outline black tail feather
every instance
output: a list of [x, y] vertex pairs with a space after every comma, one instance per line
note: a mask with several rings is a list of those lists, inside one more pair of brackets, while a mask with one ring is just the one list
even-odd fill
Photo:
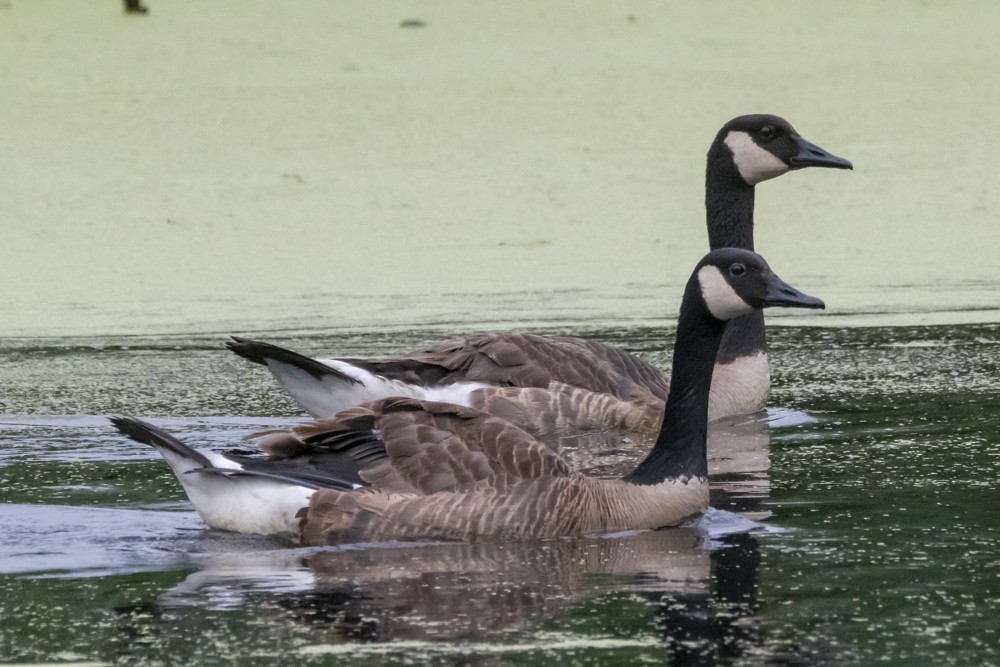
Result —
[[227, 349], [251, 362], [266, 366], [269, 359], [295, 367], [305, 371], [318, 380], [328, 376], [332, 376], [352, 384], [363, 384], [361, 381], [316, 360], [296, 352], [267, 343], [239, 337], [231, 336], [232, 340], [225, 343]]
[[329, 471], [295, 462], [270, 460], [263, 458], [238, 456], [229, 458], [244, 468], [218, 468], [203, 454], [191, 448], [170, 434], [144, 421], [129, 416], [117, 416], [108, 418], [120, 433], [140, 443], [152, 446], [196, 461], [202, 468], [189, 470], [184, 474], [213, 474], [228, 478], [245, 477], [265, 478], [290, 484], [315, 488], [331, 488], [343, 490], [351, 490], [365, 484], [354, 469], [358, 467], [357, 462], [345, 469], [346, 477], [334, 468]]
[[192, 459], [206, 467], [212, 467], [211, 463], [204, 455], [188, 446], [170, 434], [144, 421], [129, 416], [109, 417], [111, 422], [120, 433], [140, 443], [167, 450], [184, 457]]

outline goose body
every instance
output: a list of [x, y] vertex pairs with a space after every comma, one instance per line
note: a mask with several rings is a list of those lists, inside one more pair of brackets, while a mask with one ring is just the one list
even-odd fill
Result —
[[650, 454], [629, 474], [620, 478], [594, 478], [574, 469], [557, 451], [513, 423], [470, 407], [405, 397], [382, 399], [345, 410], [333, 418], [260, 434], [259, 444], [268, 457], [243, 457], [196, 451], [157, 428], [129, 417], [112, 420], [122, 433], [158, 449], [173, 468], [199, 513], [213, 527], [252, 533], [283, 534], [309, 545], [400, 539], [531, 539], [674, 526], [704, 511], [708, 505], [706, 434], [709, 395], [715, 359], [728, 322], [754, 309], [770, 306], [821, 308], [823, 302], [794, 290], [774, 275], [764, 260], [750, 250], [722, 249], [711, 252], [699, 264], [686, 287], [678, 323], [672, 370], [673, 389], [665, 404], [661, 428]]
[[[385, 359], [312, 359], [276, 346], [237, 337], [226, 345], [238, 355], [267, 366], [279, 383], [308, 414], [325, 419], [359, 403], [394, 396], [446, 401], [506, 415], [541, 438], [595, 428], [655, 433], [669, 389], [669, 379], [658, 369], [628, 352], [572, 336], [547, 337], [514, 333], [480, 333], [450, 339], [412, 353]], [[754, 189], [757, 184], [793, 170], [809, 167], [851, 168], [851, 162], [835, 156], [803, 139], [786, 120], [770, 115], [752, 115], [735, 118], [720, 129], [708, 152], [705, 197], [710, 248], [736, 247], [753, 250]], [[758, 310], [733, 322], [721, 344], [709, 406], [709, 420], [762, 410], [769, 392], [770, 376], [763, 316]]]

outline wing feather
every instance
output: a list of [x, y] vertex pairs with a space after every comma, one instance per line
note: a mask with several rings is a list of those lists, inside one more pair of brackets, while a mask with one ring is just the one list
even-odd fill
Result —
[[389, 359], [373, 360], [345, 359], [350, 363], [385, 377], [423, 385], [445, 384], [460, 381], [474, 381], [508, 386], [544, 388], [556, 382], [600, 393], [610, 394], [622, 400], [632, 400], [637, 386], [662, 400], [666, 399], [670, 382], [660, 370], [627, 351], [607, 346], [597, 342], [569, 336], [545, 337], [536, 335], [507, 333], [500, 334], [482, 333], [446, 340], [413, 353]]

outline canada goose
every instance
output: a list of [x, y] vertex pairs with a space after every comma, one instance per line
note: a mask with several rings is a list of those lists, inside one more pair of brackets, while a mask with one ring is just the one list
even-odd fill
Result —
[[[656, 433], [670, 383], [660, 370], [625, 351], [576, 337], [480, 333], [447, 340], [413, 353], [386, 359], [313, 359], [270, 344], [236, 337], [225, 345], [232, 351], [253, 362], [265, 365], [303, 410], [318, 418], [330, 417], [353, 405], [393, 395], [459, 403], [503, 416], [543, 438], [593, 429]], [[850, 162], [829, 153], [802, 138], [786, 120], [775, 116], [761, 114], [737, 117], [722, 126], [709, 149], [705, 181], [705, 200], [710, 248], [734, 247], [753, 250], [754, 185], [789, 171], [810, 167], [853, 168]], [[771, 382], [763, 315], [757, 311], [732, 322], [720, 347], [708, 413], [711, 420], [763, 410]]]
[[270, 457], [256, 458], [197, 451], [157, 428], [126, 416], [111, 420], [121, 433], [158, 449], [171, 466], [203, 520], [212, 527], [247, 533], [292, 535], [306, 545], [401, 539], [528, 539], [674, 526], [706, 510], [708, 502], [706, 435], [709, 393], [716, 355], [728, 321], [757, 308], [772, 306], [823, 308], [823, 301], [798, 292], [778, 278], [763, 259], [751, 251], [728, 248], [713, 251], [700, 261], [685, 288], [676, 335], [672, 372], [673, 387], [664, 409], [663, 424], [651, 452], [631, 473], [616, 479], [591, 478], [573, 469], [557, 452], [507, 421], [467, 407], [407, 398], [388, 398], [346, 410], [335, 418], [262, 434], [259, 445]]

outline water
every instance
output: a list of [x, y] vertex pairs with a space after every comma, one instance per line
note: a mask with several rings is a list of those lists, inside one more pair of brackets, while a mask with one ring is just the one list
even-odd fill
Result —
[[[118, 3], [0, 0], [0, 149], [5, 187], [0, 205], [0, 662], [94, 664], [609, 664], [636, 663], [984, 665], [1000, 663], [997, 487], [1000, 398], [995, 148], [1000, 142], [999, 3], [843, 0], [688, 3], [504, 2], [256, 3], [147, 0], [149, 16], [123, 17]], [[787, 281], [828, 301], [828, 312], [770, 314], [774, 387], [768, 415], [730, 423], [713, 433], [713, 511], [695, 525], [676, 530], [515, 545], [377, 545], [341, 550], [307, 550], [206, 530], [158, 456], [109, 432], [106, 414], [146, 416], [203, 446], [225, 448], [250, 431], [293, 422], [299, 414], [263, 372], [220, 350], [225, 334], [254, 335], [307, 352], [385, 354], [464, 330], [576, 331], [636, 351], [662, 367], [682, 283], [705, 247], [701, 188], [707, 144], [723, 121], [749, 111], [783, 114], [810, 140], [855, 162], [854, 173], [804, 170], [758, 187], [756, 245]], [[611, 470], [628, 462], [614, 450], [587, 465]]]
[[[295, 12], [276, 4], [169, 2], [144, 17], [126, 17], [112, 0], [98, 7], [59, 0], [8, 0], [0, 5], [0, 123], [0, 146], [7, 186], [0, 205], [5, 240], [0, 246], [0, 331], [3, 335], [228, 332], [286, 327], [290, 331], [440, 324], [488, 327], [646, 323], [677, 311], [678, 289], [705, 248], [703, 197], [704, 155], [719, 126], [736, 115], [764, 111], [786, 116], [807, 139], [854, 162], [855, 172], [807, 169], [758, 187], [756, 245], [781, 274], [807, 293], [821, 292], [839, 323], [894, 324], [997, 321], [994, 247], [1000, 246], [1000, 199], [990, 147], [1000, 144], [1000, 103], [999, 5], [988, 0], [950, 4], [910, 0], [900, 5], [859, 0], [769, 1], [765, 10], [735, 0], [670, 7], [642, 0], [627, 8], [601, 2], [477, 3], [446, 2], [424, 9], [400, 0], [345, 5], [312, 0]], [[399, 27], [415, 15], [425, 28]]]
[[[150, 417], [202, 446], [228, 448], [252, 430], [294, 422], [299, 413], [273, 388], [267, 372], [225, 353], [210, 336], [185, 344], [174, 337], [108, 338], [99, 348], [75, 339], [6, 341], [0, 353], [9, 383], [0, 424], [3, 538], [0, 544], [0, 652], [7, 660], [125, 662], [238, 660], [251, 665], [291, 659], [306, 665], [347, 659], [353, 664], [460, 664], [470, 661], [504, 664], [720, 663], [781, 664], [987, 664], [1000, 660], [1000, 570], [995, 559], [1000, 527], [995, 505], [1000, 459], [995, 415], [1000, 408], [997, 367], [1000, 326], [984, 324], [918, 327], [774, 328], [772, 337], [775, 383], [770, 414], [724, 427], [747, 448], [736, 469], [761, 458], [769, 471], [734, 475], [715, 448], [713, 510], [693, 526], [674, 530], [518, 544], [383, 544], [334, 549], [291, 549], [267, 539], [236, 536], [204, 528], [166, 466], [153, 451], [112, 434], [102, 415], [125, 411]], [[301, 350], [377, 354], [418, 344], [434, 332], [274, 337]], [[655, 326], [586, 332], [664, 363], [664, 332]]]

